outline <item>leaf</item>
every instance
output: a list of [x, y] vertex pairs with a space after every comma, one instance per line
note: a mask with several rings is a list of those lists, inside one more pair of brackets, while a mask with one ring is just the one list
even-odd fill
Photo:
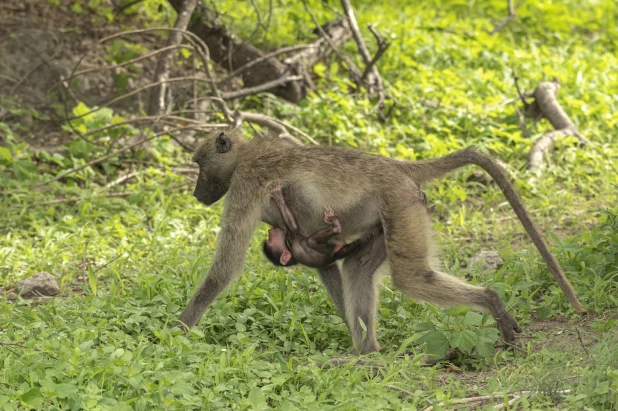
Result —
[[41, 405], [43, 401], [43, 396], [39, 388], [32, 388], [21, 396], [22, 401], [34, 407]]
[[81, 117], [85, 120], [93, 117], [93, 114], [87, 114], [92, 110], [82, 102], [79, 102], [73, 109], [73, 113], [75, 117]]
[[75, 386], [70, 384], [58, 384], [55, 389], [56, 395], [60, 398], [67, 398], [73, 394], [77, 393], [79, 388]]
[[441, 358], [445, 356], [449, 347], [449, 343], [447, 338], [442, 332], [438, 331], [431, 331], [423, 338], [427, 344], [427, 348], [426, 353], [437, 358]]
[[478, 355], [483, 358], [492, 356], [494, 352], [494, 345], [498, 339], [499, 333], [496, 328], [482, 328], [479, 333], [478, 342], [475, 347]]
[[9, 163], [11, 163], [13, 159], [13, 157], [10, 150], [6, 147], [0, 147], [0, 158], [4, 159], [5, 160]]
[[257, 387], [253, 389], [249, 393], [248, 397], [248, 401], [250, 405], [254, 408], [259, 408], [266, 407], [266, 403], [264, 395], [261, 390], [261, 389]]
[[483, 315], [473, 311], [470, 311], [465, 314], [464, 320], [464, 324], [468, 326], [478, 326], [482, 323]]
[[462, 330], [464, 331], [455, 332], [451, 337], [451, 347], [460, 349], [463, 352], [469, 355], [474, 347], [478, 342], [478, 335], [470, 330]]

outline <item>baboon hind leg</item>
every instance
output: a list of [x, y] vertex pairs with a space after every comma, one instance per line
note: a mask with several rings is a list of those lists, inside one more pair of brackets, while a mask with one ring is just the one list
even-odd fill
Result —
[[443, 306], [465, 305], [491, 313], [494, 318], [505, 342], [511, 344], [515, 343], [515, 332], [522, 332], [515, 320], [509, 315], [495, 290], [472, 285], [460, 279], [439, 271], [432, 266], [433, 258], [433, 249], [431, 227], [425, 206], [419, 202], [410, 203], [409, 196], [395, 192], [386, 193], [381, 209], [386, 242], [386, 247], [389, 259], [393, 286], [411, 298], [417, 300], [422, 300]]
[[356, 353], [367, 353], [380, 350], [376, 335], [376, 319], [378, 300], [378, 278], [376, 271], [386, 258], [386, 251], [383, 234], [380, 233], [369, 240], [355, 252], [345, 258], [342, 268], [343, 289], [347, 322], [353, 339]]

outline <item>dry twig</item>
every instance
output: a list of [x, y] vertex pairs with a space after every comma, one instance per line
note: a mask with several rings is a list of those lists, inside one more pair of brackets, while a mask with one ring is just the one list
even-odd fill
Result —
[[53, 178], [37, 184], [30, 186], [29, 189], [36, 189], [61, 179], [67, 176], [83, 169], [100, 163], [110, 158], [118, 155], [130, 149], [161, 136], [178, 131], [193, 128], [191, 127], [177, 127], [176, 129], [168, 130], [157, 133], [150, 137], [144, 137], [135, 142], [115, 151], [86, 163], [82, 165], [66, 171]]
[[373, 95], [375, 91], [378, 96], [378, 102], [376, 106], [380, 120], [385, 121], [384, 109], [385, 105], [385, 92], [382, 79], [375, 65], [375, 61], [372, 65], [373, 60], [362, 37], [361, 33], [352, 8], [350, 0], [341, 0], [342, 6], [346, 15], [360, 54], [366, 66], [373, 65], [366, 77], [365, 84], [370, 95]]
[[490, 35], [494, 35], [507, 25], [514, 19], [518, 16], [515, 10], [515, 6], [513, 4], [513, 0], [507, 0], [508, 12], [508, 14], [506, 18], [496, 25], [492, 31], [491, 30]]
[[[158, 62], [154, 78], [156, 82], [160, 82], [160, 85], [151, 91], [148, 110], [148, 115], [154, 115], [161, 114], [167, 111], [168, 107], [165, 100], [167, 92], [167, 83], [164, 81], [170, 77], [170, 65], [173, 54], [171, 50], [162, 54]], [[192, 14], [196, 6], [196, 0], [183, 0], [181, 9], [178, 13], [176, 22], [174, 28], [182, 32], [176, 31], [170, 33], [167, 44], [169, 46], [176, 46], [180, 44], [183, 38], [183, 34], [187, 29]]]
[[[483, 403], [496, 399], [504, 398], [505, 396], [511, 399], [507, 402], [508, 406], [512, 406], [516, 401], [520, 399], [521, 395], [526, 395], [540, 393], [544, 392], [526, 391], [522, 391], [517, 394], [495, 394], [480, 396], [470, 397], [461, 399], [457, 399], [449, 401], [448, 403], [453, 405], [458, 404], [469, 404], [480, 403], [479, 406]], [[572, 390], [562, 390], [555, 393], [562, 395], [569, 394]], [[495, 409], [501, 409], [505, 408], [504, 403], [495, 405]], [[433, 411], [434, 407], [433, 405], [424, 409], [423, 411]], [[441, 402], [437, 405], [440, 407], [444, 407], [446, 404], [445, 402]]]

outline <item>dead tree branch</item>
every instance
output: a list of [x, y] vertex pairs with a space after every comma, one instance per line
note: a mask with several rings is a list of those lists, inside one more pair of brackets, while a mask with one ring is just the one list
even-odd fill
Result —
[[[264, 55], [262, 51], [238, 38], [233, 33], [229, 33], [215, 11], [206, 6], [206, 2], [199, 2], [190, 30], [207, 45], [212, 59], [230, 72]], [[288, 66], [274, 58], [269, 58], [256, 65], [254, 68], [243, 73], [242, 79], [245, 87], [254, 87], [267, 82], [275, 80], [290, 74]], [[287, 83], [271, 90], [272, 93], [290, 102], [297, 103], [303, 98], [301, 83], [296, 81]], [[169, 2], [176, 11], [181, 11], [183, 0], [169, 0]]]
[[[582, 144], [589, 144], [590, 142], [584, 135], [580, 133], [576, 126], [559, 103], [557, 99], [557, 94], [560, 88], [559, 81], [555, 78], [550, 82], [541, 82], [536, 88], [533, 93], [523, 93], [519, 87], [517, 76], [513, 70], [513, 76], [518, 93], [524, 105], [523, 116], [534, 119], [535, 122], [545, 118], [551, 123], [555, 130], [545, 133], [545, 135], [535, 143], [529, 154], [529, 170], [537, 170], [543, 165], [543, 160], [547, 157], [554, 146], [556, 137], [573, 136], [579, 139]], [[527, 97], [535, 99], [531, 104], [526, 101]]]
[[508, 13], [507, 17], [497, 24], [494, 28], [490, 33], [490, 35], [493, 35], [500, 31], [514, 19], [518, 16], [515, 10], [515, 6], [513, 4], [513, 0], [507, 0], [508, 12]]
[[229, 92], [222, 92], [221, 95], [224, 100], [230, 100], [245, 97], [252, 94], [256, 94], [260, 92], [267, 91], [271, 90], [283, 84], [300, 80], [302, 80], [302, 76], [284, 76], [284, 77], [277, 79], [258, 85], [254, 87], [243, 88], [235, 91]]
[[190, 128], [193, 127], [177, 127], [177, 128], [157, 133], [149, 137], [143, 137], [137, 141], [122, 148], [101, 157], [95, 159], [87, 163], [64, 172], [51, 179], [30, 186], [29, 189], [36, 189], [54, 182], [83, 169], [100, 163], [110, 158], [118, 155], [130, 149], [138, 146], [146, 142], [154, 139], [163, 135]]
[[361, 82], [366, 81], [367, 77], [371, 71], [373, 71], [374, 67], [377, 62], [381, 57], [385, 51], [389, 48], [391, 44], [382, 36], [381, 36], [373, 26], [369, 25], [368, 28], [376, 38], [378, 45], [378, 49], [376, 53], [370, 62], [366, 67], [361, 77]]
[[365, 73], [360, 77], [365, 79], [363, 83], [371, 97], [374, 93], [378, 95], [378, 102], [376, 106], [379, 118], [383, 122], [385, 119], [384, 110], [386, 97], [382, 79], [375, 64], [378, 59], [388, 47], [388, 43], [385, 40], [381, 42], [382, 37], [377, 35], [377, 31], [375, 34], [379, 45], [383, 44], [384, 49], [380, 54], [380, 47], [378, 50], [379, 56], [372, 58], [362, 36], [352, 8], [350, 0], [341, 0], [342, 6], [347, 17], [354, 38], [366, 68]]
[[[264, 55], [256, 59], [251, 61], [232, 72], [226, 77], [218, 82], [219, 88], [229, 82], [232, 78], [236, 77], [244, 73], [249, 69], [262, 62], [274, 57], [278, 56], [282, 54], [309, 49], [316, 47], [320, 44], [311, 43], [313, 44], [299, 45], [284, 47]], [[300, 53], [295, 56], [302, 56], [303, 53]], [[283, 61], [289, 65], [288, 60]]]
[[[169, 78], [171, 58], [173, 57], [172, 49], [162, 54], [158, 62], [154, 78], [156, 82], [161, 82], [158, 86], [151, 91], [150, 96], [148, 110], [148, 115], [155, 115], [165, 113], [168, 108], [165, 97], [167, 93], [167, 83], [164, 81]], [[178, 30], [186, 31], [191, 17], [196, 6], [196, 0], [183, 0], [174, 28]], [[182, 33], [174, 31], [170, 33], [167, 44], [167, 46], [176, 46], [180, 44], [183, 38]]]

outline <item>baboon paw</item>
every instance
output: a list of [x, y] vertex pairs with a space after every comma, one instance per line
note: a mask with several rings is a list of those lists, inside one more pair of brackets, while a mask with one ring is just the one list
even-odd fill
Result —
[[324, 221], [327, 223], [331, 224], [335, 218], [335, 214], [334, 210], [330, 207], [327, 207], [325, 211], [324, 212]]

